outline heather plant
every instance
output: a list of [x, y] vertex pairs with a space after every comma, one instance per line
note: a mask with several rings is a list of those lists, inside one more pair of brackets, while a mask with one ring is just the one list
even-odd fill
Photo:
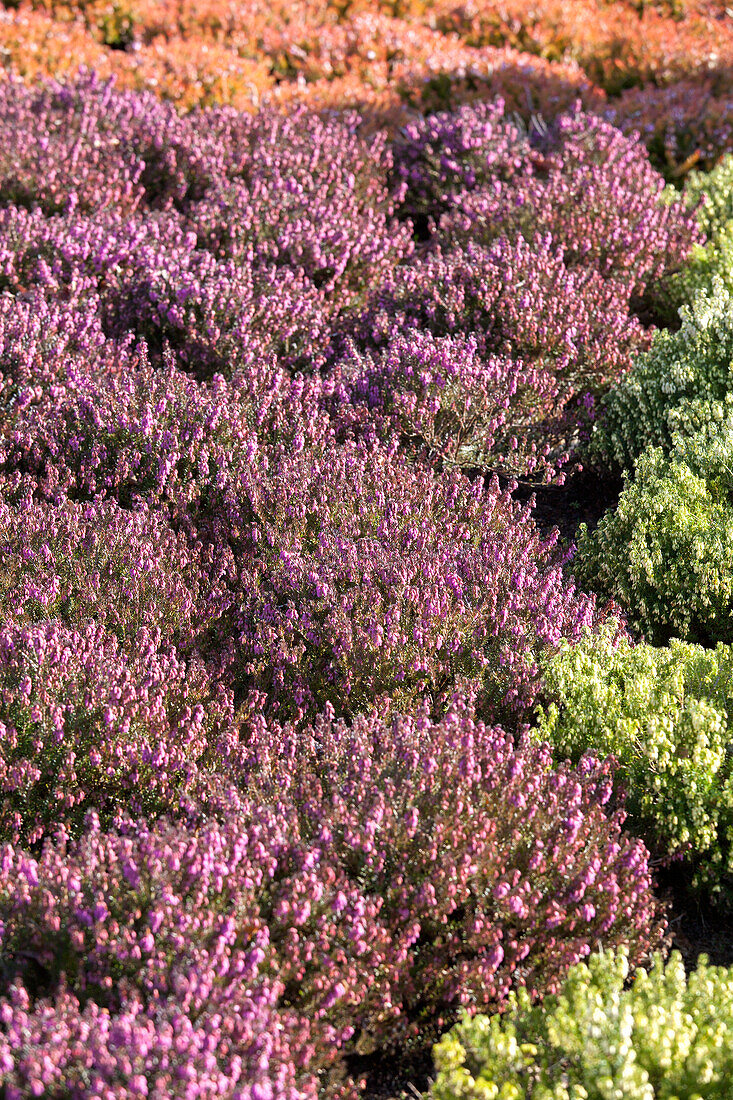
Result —
[[447, 28], [457, 28], [462, 37], [477, 44], [505, 44], [548, 58], [575, 59], [590, 79], [612, 97], [628, 87], [670, 83], [686, 79], [711, 76], [721, 92], [730, 87], [730, 57], [733, 35], [718, 6], [714, 2], [647, 2], [643, 0], [610, 4], [585, 0], [545, 0], [529, 8], [522, 0], [508, 0], [499, 8], [492, 4], [480, 4], [467, 8], [456, 7], [453, 0], [438, 4]]
[[281, 716], [300, 718], [331, 704], [338, 714], [408, 707], [426, 693], [438, 713], [461, 683], [477, 684], [482, 712], [516, 724], [535, 696], [537, 654], [563, 636], [576, 637], [599, 618], [593, 601], [562, 580], [562, 555], [555, 549], [556, 533], [543, 539], [528, 514], [495, 483], [471, 482], [457, 471], [437, 473], [423, 466], [407, 464], [398, 449], [359, 443], [283, 455], [265, 471], [256, 461], [243, 471], [229, 521], [239, 533], [239, 590], [240, 626], [232, 670], [238, 698], [265, 701]]
[[[501, 1004], [511, 987], [519, 983], [540, 994], [552, 988], [576, 955], [582, 957], [596, 937], [627, 937], [640, 948], [659, 936], [658, 914], [650, 893], [643, 846], [620, 833], [621, 815], [610, 819], [603, 809], [612, 787], [610, 765], [587, 756], [577, 768], [549, 769], [549, 749], [524, 743], [518, 747], [504, 731], [477, 721], [472, 706], [458, 696], [441, 722], [431, 722], [423, 705], [411, 716], [356, 718], [350, 725], [326, 715], [301, 734], [293, 728], [267, 732], [260, 722], [242, 770], [252, 790], [268, 801], [282, 798], [295, 809], [294, 835], [317, 838], [320, 847], [373, 899], [382, 899], [375, 926], [387, 929], [402, 964], [389, 1000], [394, 1008], [362, 1025], [359, 1047], [423, 1044], [459, 1004]], [[623, 902], [612, 881], [627, 895]]]
[[34, 624], [6, 624], [0, 632], [0, 679], [2, 683], [2, 723], [0, 829], [7, 839], [33, 844], [60, 823], [77, 828], [87, 808], [95, 808], [109, 821], [124, 811], [155, 813], [184, 799], [190, 790], [198, 790], [226, 750], [226, 738], [221, 735], [231, 717], [231, 699], [213, 683], [199, 660], [182, 661], [170, 647], [160, 646], [158, 632], [139, 630], [135, 654], [125, 658], [114, 636], [91, 620], [75, 631], [50, 619]]
[[650, 350], [635, 357], [632, 369], [607, 393], [590, 441], [591, 457], [628, 471], [645, 448], [653, 445], [670, 451], [675, 434], [689, 435], [706, 424], [726, 415], [732, 389], [730, 364], [733, 357], [733, 340], [731, 292], [719, 278], [714, 278], [711, 293], [702, 292], [680, 310], [681, 327], [676, 332], [658, 331]]
[[47, 303], [52, 299], [69, 305], [81, 305], [89, 313], [99, 313], [100, 300], [109, 296], [126, 272], [134, 268], [140, 273], [145, 260], [160, 257], [164, 240], [169, 256], [176, 250], [176, 259], [187, 250], [182, 221], [176, 213], [152, 214], [122, 218], [114, 211], [104, 211], [90, 216], [73, 210], [47, 218], [37, 206], [32, 211], [10, 204], [0, 210], [0, 285], [17, 296], [30, 295], [39, 290]]
[[530, 243], [551, 235], [556, 247], [562, 247], [566, 267], [591, 266], [605, 278], [619, 281], [628, 298], [637, 298], [680, 268], [699, 232], [693, 211], [688, 211], [680, 200], [666, 195], [664, 179], [653, 169], [639, 137], [628, 138], [604, 120], [579, 112], [559, 117], [551, 127], [532, 133], [529, 169], [506, 179], [488, 174], [483, 187], [467, 188], [453, 199], [452, 207], [440, 222], [440, 239], [448, 244], [467, 241], [488, 242], [500, 234], [523, 235]]
[[403, 128], [395, 144], [395, 161], [393, 171], [395, 183], [404, 193], [402, 208], [409, 215], [436, 218], [466, 193], [516, 178], [532, 170], [531, 148], [526, 131], [508, 116], [501, 98], [494, 101], [462, 106], [454, 111], [445, 111], [419, 118]]
[[170, 364], [164, 369], [151, 368], [141, 348], [122, 359], [120, 373], [77, 373], [55, 388], [53, 402], [42, 398], [13, 414], [13, 427], [0, 454], [7, 500], [91, 501], [105, 495], [126, 508], [159, 508], [205, 546], [209, 583], [224, 581], [234, 594], [233, 616], [239, 624], [225, 651], [241, 696], [263, 691], [271, 705], [302, 716], [329, 701], [351, 713], [383, 699], [405, 705], [427, 689], [437, 704], [463, 678], [484, 680], [488, 706], [522, 706], [531, 698], [535, 649], [594, 621], [593, 603], [562, 582], [561, 557], [497, 487], [471, 483], [457, 473], [440, 475], [408, 462], [390, 443], [350, 443], [340, 415], [333, 421], [326, 410], [338, 388], [333, 380], [289, 376], [264, 366], [203, 386]]
[[503, 1016], [464, 1016], [434, 1049], [437, 1076], [429, 1091], [430, 1100], [500, 1100], [565, 1100], [569, 1097], [595, 1100], [700, 1100], [724, 1100], [729, 1094], [733, 1060], [733, 974], [730, 968], [710, 966], [703, 955], [688, 976], [680, 953], [674, 952], [666, 964], [657, 952], [650, 967], [637, 969], [629, 985], [630, 963], [623, 951], [604, 951], [573, 967], [561, 989], [535, 1006], [521, 989]]
[[548, 236], [534, 241], [498, 239], [489, 247], [474, 245], [444, 253], [438, 249], [420, 261], [400, 267], [371, 299], [352, 330], [358, 343], [380, 347], [397, 337], [427, 330], [435, 336], [473, 336], [484, 367], [491, 373], [501, 372], [496, 401], [506, 404], [506, 423], [509, 448], [498, 449], [494, 466], [520, 474], [536, 463], [532, 446], [557, 460], [590, 426], [594, 402], [605, 386], [630, 366], [632, 352], [648, 345], [648, 337], [638, 320], [629, 317], [624, 292], [617, 284], [589, 268], [567, 269], [561, 251]]
[[37, 293], [24, 296], [22, 300], [7, 292], [0, 294], [0, 383], [6, 427], [31, 404], [42, 399], [43, 395], [51, 396], [51, 388], [74, 370], [81, 371], [87, 359], [92, 360], [100, 371], [111, 371], [115, 356], [113, 349], [106, 345], [104, 333], [94, 310], [64, 307]]
[[[306, 298], [310, 282], [343, 306], [410, 252], [410, 227], [396, 225], [386, 182], [391, 160], [384, 133], [366, 139], [359, 134], [360, 118], [354, 114], [326, 120], [303, 110], [284, 116], [266, 109], [250, 120], [224, 110], [198, 111], [186, 117], [152, 99], [116, 91], [109, 85], [86, 79], [33, 91], [19, 86], [18, 96], [6, 103], [7, 126], [16, 133], [16, 146], [27, 147], [28, 168], [17, 157], [8, 164], [4, 201], [23, 206], [40, 207], [45, 214], [97, 215], [83, 236], [99, 237], [97, 218], [102, 211], [118, 221], [111, 227], [137, 283], [150, 276], [147, 264], [162, 272], [168, 264], [186, 267], [187, 256], [197, 239], [220, 258], [238, 259], [246, 277], [257, 280], [255, 269], [290, 269], [296, 276], [295, 293]], [[187, 219], [175, 235], [162, 237], [177, 250], [173, 256], [138, 255], [125, 239], [126, 217], [149, 215], [149, 208], [186, 211]], [[84, 161], [75, 169], [76, 159], [92, 156], [102, 166], [117, 165], [128, 192], [110, 180], [109, 199], [93, 190], [92, 165]], [[195, 268], [211, 259], [206, 253], [192, 256], [188, 278], [207, 284], [212, 272]], [[39, 175], [54, 189], [51, 198], [32, 192]], [[218, 321], [204, 315], [195, 319], [204, 332]], [[165, 313], [176, 313], [182, 302], [168, 300]], [[214, 296], [230, 297], [220, 279]], [[279, 272], [280, 290], [294, 278]], [[74, 138], [76, 152], [70, 156], [66, 145]], [[290, 300], [286, 310], [297, 314], [296, 303]], [[229, 268], [225, 277], [236, 282], [236, 273]], [[107, 274], [95, 255], [95, 270]], [[40, 140], [37, 133], [45, 131], [53, 137]], [[103, 238], [100, 248], [111, 251]]]
[[326, 295], [331, 309], [343, 308], [364, 296], [365, 289], [383, 280], [391, 269], [411, 253], [411, 228], [394, 222], [395, 200], [389, 193], [386, 180], [393, 160], [383, 132], [367, 138], [360, 135], [361, 118], [353, 113], [326, 120], [303, 110], [284, 115], [263, 111], [253, 120], [247, 136], [247, 155], [240, 150], [236, 178], [211, 191], [188, 212], [200, 244], [216, 254], [245, 263], [290, 268], [302, 274]]
[[721, 642], [713, 650], [674, 639], [665, 648], [613, 639], [605, 630], [572, 646], [562, 642], [557, 652], [542, 660], [542, 706], [539, 711], [538, 735], [549, 742], [559, 758], [579, 759], [585, 751], [612, 755], [620, 763], [614, 779], [623, 787], [632, 824], [661, 854], [684, 854], [695, 884], [728, 901], [733, 867], [733, 779], [729, 749], [733, 704], [733, 651]]
[[[315, 1077], [324, 1091], [347, 1055], [372, 1051], [402, 1055], [423, 1048], [453, 1019], [460, 1004], [500, 1007], [513, 987], [527, 986], [534, 995], [552, 990], [597, 941], [628, 944], [634, 962], [659, 943], [661, 926], [643, 845], [625, 835], [603, 808], [611, 787], [609, 766], [586, 758], [579, 768], [550, 769], [547, 748], [516, 745], [504, 732], [475, 721], [470, 708], [457, 700], [449, 716], [433, 725], [425, 712], [387, 722], [361, 717], [348, 727], [326, 715], [311, 729], [299, 732], [258, 723], [251, 729], [252, 768], [243, 760], [239, 777], [244, 790], [221, 795], [222, 816], [149, 824], [128, 820], [104, 834], [93, 816], [78, 841], [69, 841], [63, 830], [35, 856], [6, 845], [0, 867], [0, 911], [3, 954], [15, 974], [15, 985], [3, 1005], [5, 1052], [16, 1043], [22, 1058], [3, 1064], [4, 1082], [29, 1095], [34, 1071], [62, 1081], [82, 1072], [120, 1074], [120, 1055], [107, 1051], [106, 1027], [87, 1047], [72, 1040], [100, 1008], [125, 1022], [138, 1012], [139, 1027], [126, 1027], [118, 1043], [151, 1088], [161, 1090], [180, 1064], [197, 1085], [219, 1071], [226, 1087], [232, 1074], [266, 1074], [269, 1059], [248, 1057], [237, 1041], [245, 1027], [272, 1028], [271, 1061], [283, 1060], [304, 1086]], [[177, 1064], [161, 1047], [175, 1012], [183, 1060]], [[43, 1040], [55, 1022], [63, 1038], [44, 1064]], [[208, 1035], [211, 1058], [202, 1064], [195, 1052]]]
[[730, 500], [733, 483], [733, 440], [729, 422], [712, 423], [690, 438], [683, 438], [668, 456], [659, 448], [650, 448], [638, 459], [633, 480], [628, 480], [615, 510], [606, 514], [592, 534], [582, 525], [574, 571], [577, 581], [620, 603], [630, 625], [640, 629], [651, 643], [664, 644], [672, 635], [707, 645], [733, 641], [733, 511]]
[[60, 86], [39, 95], [19, 81], [9, 80], [0, 85], [0, 127], [3, 155], [0, 165], [0, 191], [4, 201], [32, 208], [39, 207], [48, 215], [79, 205], [84, 210], [94, 210], [108, 205], [132, 211], [143, 197], [140, 179], [144, 165], [141, 161], [125, 162], [124, 157], [109, 157], [110, 149], [101, 149], [85, 139], [85, 131], [94, 126], [94, 108], [105, 110], [109, 94], [97, 104], [80, 95], [74, 112], [69, 91]]
[[179, 362], [198, 377], [207, 378], [216, 372], [230, 374], [239, 367], [275, 356], [290, 367], [301, 363], [313, 367], [323, 360], [328, 341], [324, 295], [299, 271], [278, 268], [271, 262], [257, 265], [218, 260], [206, 250], [196, 248], [196, 238], [176, 212], [124, 219], [70, 215], [47, 219], [11, 206], [0, 214], [4, 237], [0, 250], [0, 283], [15, 294], [41, 292], [45, 297], [67, 302], [99, 317], [103, 333], [115, 340], [145, 339], [150, 353], [159, 358], [166, 345], [177, 353]]
[[141, 630], [156, 631], [181, 654], [204, 648], [207, 631], [220, 621], [227, 605], [226, 591], [206, 548], [174, 530], [159, 512], [128, 512], [111, 500], [79, 504], [67, 500], [61, 505], [28, 502], [12, 508], [0, 502], [0, 618], [16, 625], [54, 619], [73, 629], [82, 629], [90, 617], [116, 636], [124, 650], [134, 655]]
[[231, 261], [220, 261], [204, 250], [168, 248], [166, 244], [130, 265], [103, 301], [106, 331], [118, 339], [130, 334], [145, 341], [151, 353], [158, 356], [166, 346], [174, 350], [181, 365], [198, 378], [210, 378], [214, 373], [227, 374], [273, 356], [285, 366], [317, 366], [324, 360], [328, 338], [322, 294], [299, 273], [270, 266], [239, 265]]
[[219, 174], [224, 151], [220, 151], [218, 165], [204, 127], [196, 127], [173, 108], [151, 95], [116, 91], [111, 82], [101, 82], [92, 74], [64, 84], [53, 82], [33, 88], [11, 79], [0, 84], [0, 131], [3, 135], [0, 175], [3, 202], [41, 208], [47, 215], [74, 209], [88, 213], [110, 208], [129, 215], [143, 202], [158, 207], [180, 206], [199, 196]]
[[733, 130], [731, 126], [731, 96], [729, 91], [717, 90], [715, 74], [703, 73], [694, 78], [661, 85], [652, 84], [624, 90], [619, 97], [608, 101], [601, 113], [610, 122], [628, 135], [638, 132], [649, 151], [651, 162], [670, 182], [677, 182], [682, 177], [687, 178], [691, 168], [707, 171], [712, 170], [720, 159], [729, 152], [733, 144]]
[[[519, 361], [497, 355], [479, 356], [475, 336], [435, 336], [417, 331], [396, 334], [382, 351], [361, 353], [352, 346], [333, 373], [349, 397], [339, 408], [336, 418], [341, 425], [355, 420], [355, 429], [388, 437], [397, 432], [407, 447], [419, 446], [446, 467], [517, 469], [535, 476], [541, 469], [552, 475], [561, 463], [561, 456], [532, 452], [531, 444], [519, 447], [520, 419], [512, 402], [519, 388], [532, 382], [532, 373]], [[357, 411], [362, 405], [369, 412], [359, 421]]]
[[[108, 341], [114, 350], [114, 369], [90, 369], [95, 360], [73, 363], [51, 394], [31, 385], [29, 400], [6, 409], [0, 462], [7, 499], [92, 501], [108, 496], [125, 508], [161, 509], [178, 522], [208, 515], [213, 521], [220, 506], [225, 507], [227, 486], [252, 462], [261, 442], [272, 448], [272, 458], [282, 449], [325, 446], [334, 432], [323, 406], [328, 397], [318, 379], [294, 378], [264, 362], [240, 372], [229, 382], [217, 374], [208, 385], [199, 383], [179, 369], [169, 353], [159, 368], [151, 365], [145, 346], [127, 349]], [[227, 560], [226, 541], [218, 549], [222, 570]]]
[[89, 814], [86, 833], [75, 844], [62, 827], [37, 859], [22, 849], [3, 848], [1, 906], [7, 919], [1, 938], [11, 977], [1, 1001], [0, 1080], [7, 1093], [19, 1097], [94, 1089], [96, 1093], [156, 1098], [202, 1096], [254, 1099], [264, 1093], [278, 1100], [317, 1100], [320, 1062], [325, 1062], [324, 1079], [343, 1036], [322, 1021], [323, 1011], [312, 1021], [283, 1004], [284, 981], [267, 963], [273, 953], [267, 921], [259, 916], [256, 900], [288, 859], [288, 841], [272, 810], [261, 809], [249, 828], [233, 814], [224, 826], [214, 822], [198, 827], [127, 820], [117, 832], [104, 833], [95, 814]]

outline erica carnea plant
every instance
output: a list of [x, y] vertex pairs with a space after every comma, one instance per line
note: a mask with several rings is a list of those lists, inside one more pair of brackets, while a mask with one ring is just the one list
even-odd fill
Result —
[[184, 797], [201, 769], [202, 774], [226, 755], [225, 738], [217, 738], [232, 716], [231, 699], [210, 680], [200, 662], [184, 662], [152, 634], [139, 633], [135, 657], [124, 657], [114, 637], [92, 621], [75, 631], [49, 620], [32, 625], [6, 625], [0, 633], [0, 677], [2, 681], [2, 719], [0, 828], [5, 837], [33, 843], [60, 823], [78, 826], [88, 806], [99, 810], [108, 821], [134, 806], [140, 813], [154, 813]]
[[395, 706], [405, 709], [427, 692], [438, 713], [460, 684], [476, 686], [484, 713], [516, 724], [535, 697], [538, 653], [564, 636], [574, 638], [601, 617], [593, 601], [564, 580], [555, 534], [544, 539], [527, 513], [494, 483], [471, 482], [457, 471], [439, 473], [406, 463], [399, 450], [361, 444], [332, 447], [321, 452], [282, 453], [275, 466], [265, 466], [261, 455], [243, 471], [230, 507], [241, 548], [238, 552], [240, 627], [231, 671], [239, 697], [276, 708], [277, 713], [298, 718], [331, 704], [339, 715]]
[[639, 137], [627, 138], [613, 126], [592, 115], [580, 112], [559, 117], [551, 127], [533, 133], [525, 170], [502, 180], [498, 173], [487, 178], [483, 187], [468, 188], [454, 196], [450, 209], [440, 223], [440, 240], [446, 243], [461, 241], [487, 242], [502, 234], [534, 241], [550, 234], [557, 249], [562, 249], [567, 267], [585, 266], [618, 283], [627, 303], [668, 280], [682, 265], [694, 242], [703, 238], [693, 212], [669, 189], [650, 163]]
[[[531, 243], [502, 237], [487, 246], [470, 243], [464, 248], [443, 253], [439, 248], [420, 261], [404, 265], [385, 281], [349, 332], [358, 345], [379, 349], [401, 336], [406, 339], [426, 331], [437, 337], [473, 337], [484, 369], [495, 378], [497, 402], [506, 409], [506, 430], [496, 442], [489, 461], [499, 470], [520, 474], [536, 468], [538, 452], [545, 466], [557, 462], [588, 428], [596, 396], [630, 366], [632, 352], [648, 345], [649, 339], [639, 321], [630, 317], [620, 288], [591, 269], [568, 269], [561, 250], [548, 234]], [[470, 396], [470, 390], [460, 397], [465, 402]]]
[[[305, 732], [254, 723], [239, 770], [239, 788], [210, 801], [211, 818], [153, 824], [128, 820], [106, 834], [93, 814], [77, 842], [62, 831], [36, 855], [6, 845], [0, 863], [0, 910], [3, 953], [16, 977], [2, 1004], [4, 1053], [14, 1048], [13, 1063], [2, 1062], [3, 1083], [28, 1097], [38, 1076], [52, 1086], [87, 1076], [113, 1087], [130, 1064], [154, 1096], [179, 1087], [181, 1070], [201, 1088], [213, 1075], [227, 1097], [241, 1080], [284, 1081], [329, 1092], [329, 1076], [350, 1053], [376, 1051], [405, 1057], [438, 1036], [463, 1003], [498, 1008], [513, 988], [526, 985], [535, 995], [553, 990], [596, 941], [627, 944], [635, 962], [659, 942], [661, 928], [643, 845], [627, 837], [603, 809], [611, 789], [610, 767], [588, 758], [577, 768], [550, 769], [548, 749], [514, 745], [512, 738], [475, 720], [471, 707], [457, 699], [449, 716], [435, 725], [424, 711], [389, 722], [361, 717], [348, 727], [326, 715]], [[78, 1037], [101, 1018], [109, 1020], [86, 1045]], [[271, 1038], [254, 1058], [252, 1045], [269, 1029]]]

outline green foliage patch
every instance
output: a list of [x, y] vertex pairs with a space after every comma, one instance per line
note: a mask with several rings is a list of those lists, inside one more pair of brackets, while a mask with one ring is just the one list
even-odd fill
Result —
[[542, 665], [545, 706], [539, 710], [538, 734], [551, 743], [558, 756], [579, 759], [589, 748], [600, 755], [611, 754], [620, 762], [616, 780], [626, 789], [626, 804], [637, 828], [641, 827], [653, 843], [667, 853], [687, 852], [694, 868], [695, 882], [716, 895], [728, 897], [728, 876], [733, 869], [733, 783], [730, 748], [733, 725], [733, 647], [720, 644], [713, 650], [675, 640], [663, 648], [615, 640], [608, 629], [573, 646], [565, 645]]
[[502, 1016], [464, 1016], [434, 1049], [437, 1077], [429, 1093], [431, 1100], [729, 1100], [733, 1075], [733, 968], [711, 967], [703, 956], [696, 970], [687, 979], [681, 956], [675, 952], [665, 967], [657, 954], [649, 971], [637, 970], [632, 986], [625, 988], [629, 964], [622, 953], [598, 954], [572, 968], [560, 992], [533, 1006], [524, 990], [512, 996], [508, 1012]]
[[670, 455], [659, 447], [649, 448], [637, 462], [634, 480], [628, 480], [615, 510], [607, 513], [591, 535], [585, 525], [580, 528], [575, 575], [580, 584], [619, 602], [631, 625], [643, 633], [647, 641], [662, 645], [674, 636], [708, 645], [733, 642], [733, 421], [715, 419], [689, 438], [679, 437]]

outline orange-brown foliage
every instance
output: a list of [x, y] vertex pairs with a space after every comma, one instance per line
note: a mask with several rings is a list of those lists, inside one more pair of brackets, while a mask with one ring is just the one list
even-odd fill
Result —
[[552, 115], [580, 100], [588, 108], [607, 107], [620, 126], [640, 129], [658, 158], [673, 173], [692, 157], [711, 164], [729, 144], [727, 121], [733, 96], [733, 18], [725, 0], [6, 0], [0, 11], [0, 48], [4, 69], [28, 77], [69, 74], [82, 65], [116, 77], [123, 86], [150, 89], [184, 107], [219, 102], [250, 110], [265, 100], [284, 106], [300, 102], [319, 108], [357, 107], [373, 125], [399, 125], [415, 111], [440, 109], [501, 94], [520, 115]]

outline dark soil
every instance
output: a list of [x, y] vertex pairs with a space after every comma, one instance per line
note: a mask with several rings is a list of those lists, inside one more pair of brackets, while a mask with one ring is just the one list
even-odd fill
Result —
[[555, 526], [558, 530], [561, 544], [566, 549], [574, 542], [580, 524], [585, 522], [592, 531], [607, 510], [616, 506], [623, 485], [621, 477], [589, 468], [576, 467], [567, 472], [566, 481], [562, 486], [551, 485], [534, 488], [520, 486], [514, 493], [515, 498], [524, 502], [535, 496], [533, 515], [536, 523], [543, 534], [548, 534]]
[[696, 896], [688, 887], [682, 865], [674, 865], [658, 874], [658, 893], [668, 905], [667, 917], [671, 939], [671, 948], [680, 951], [688, 972], [695, 968], [699, 956], [704, 954], [712, 965], [733, 966], [733, 912], [721, 906], [714, 906], [702, 896]]

